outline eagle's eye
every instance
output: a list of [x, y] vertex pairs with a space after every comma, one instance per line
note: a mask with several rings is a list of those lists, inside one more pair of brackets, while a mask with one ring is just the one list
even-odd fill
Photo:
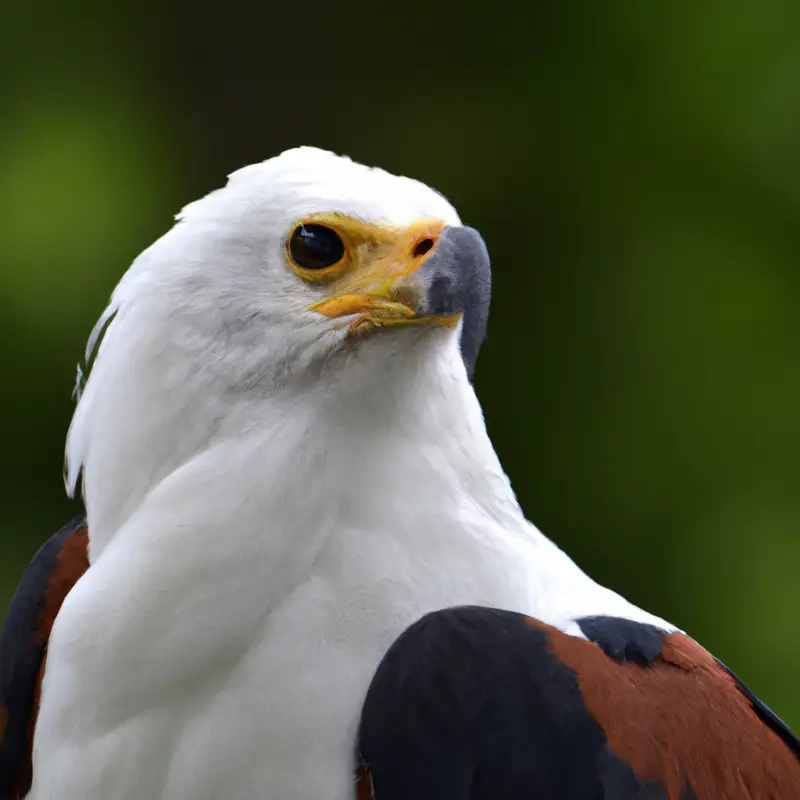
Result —
[[333, 266], [339, 263], [345, 255], [345, 246], [339, 234], [331, 228], [324, 225], [307, 223], [297, 226], [292, 233], [288, 245], [289, 254], [295, 266], [305, 270], [322, 270]]

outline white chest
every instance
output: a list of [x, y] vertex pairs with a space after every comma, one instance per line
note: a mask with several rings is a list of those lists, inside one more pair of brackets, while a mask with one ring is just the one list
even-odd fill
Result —
[[[430, 610], [469, 602], [527, 611], [532, 607], [531, 555], [522, 530], [511, 536], [471, 503], [457, 508], [431, 505], [422, 489], [413, 502], [402, 502], [389, 509], [379, 500], [385, 520], [370, 519], [370, 502], [354, 509], [348, 500], [315, 531], [296, 518], [291, 522], [313, 545], [282, 548], [269, 540], [286, 532], [279, 505], [236, 512], [239, 535], [209, 535], [229, 530], [233, 521], [208, 514], [159, 531], [154, 520], [169, 518], [159, 501], [143, 509], [105, 551], [67, 599], [54, 631], [35, 745], [33, 800], [145, 800], [202, 800], [268, 798], [279, 800], [341, 800], [352, 797], [356, 731], [363, 697], [383, 652], [408, 625]], [[206, 488], [204, 508], [228, 508]], [[199, 508], [196, 496], [186, 507]]]

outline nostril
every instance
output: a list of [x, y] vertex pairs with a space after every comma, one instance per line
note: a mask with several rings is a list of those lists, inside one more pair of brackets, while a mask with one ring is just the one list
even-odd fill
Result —
[[414, 257], [421, 257], [430, 251], [434, 246], [434, 241], [432, 238], [426, 237], [417, 242], [414, 247], [412, 252]]

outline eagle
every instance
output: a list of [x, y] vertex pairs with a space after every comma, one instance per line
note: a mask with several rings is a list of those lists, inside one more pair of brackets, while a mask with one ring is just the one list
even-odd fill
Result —
[[471, 382], [488, 317], [492, 278], [486, 244], [441, 194], [426, 185], [319, 149], [300, 147], [234, 172], [225, 186], [182, 209], [173, 228], [136, 258], [117, 286], [91, 335], [66, 448], [67, 488], [82, 495], [86, 513], [46, 541], [21, 579], [0, 638], [0, 800], [583, 800], [787, 800], [800, 796], [800, 741], [730, 670], [683, 631], [598, 584], [526, 519], [494, 450]]

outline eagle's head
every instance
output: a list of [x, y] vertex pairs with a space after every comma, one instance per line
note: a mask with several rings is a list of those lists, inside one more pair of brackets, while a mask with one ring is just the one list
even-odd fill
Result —
[[395, 176], [319, 149], [302, 147], [232, 173], [227, 185], [183, 209], [174, 228], [137, 259], [116, 293], [120, 312], [130, 296], [131, 302], [163, 305], [173, 319], [185, 315], [196, 319], [199, 335], [212, 338], [216, 349], [247, 372], [230, 378], [251, 383], [285, 377], [337, 352], [353, 353], [368, 335], [391, 328], [428, 336], [432, 328], [457, 330], [467, 370], [471, 373], [485, 329], [490, 283], [489, 260], [481, 238], [474, 230], [462, 226], [455, 209], [442, 195], [416, 180]]
[[[314, 148], [300, 148], [234, 173], [227, 187], [186, 208], [181, 216], [183, 234], [212, 251], [215, 257], [193, 265], [193, 283], [207, 275], [217, 307], [223, 309], [225, 296], [236, 300], [227, 309], [226, 329], [248, 330], [258, 337], [274, 337], [269, 347], [273, 353], [276, 339], [306, 356], [328, 356], [330, 350], [344, 347], [352, 350], [366, 334], [388, 328], [459, 328], [466, 366], [471, 372], [485, 328], [489, 294], [489, 262], [482, 240], [475, 231], [462, 227], [455, 209], [439, 194], [418, 181], [388, 174]], [[470, 317], [465, 329], [460, 323], [465, 312]]]

